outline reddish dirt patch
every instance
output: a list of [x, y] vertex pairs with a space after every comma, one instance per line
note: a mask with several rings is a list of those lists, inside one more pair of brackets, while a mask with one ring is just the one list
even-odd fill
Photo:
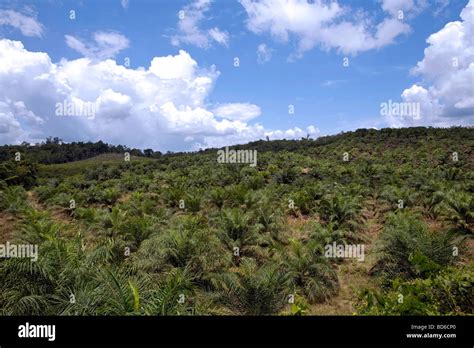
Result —
[[430, 219], [431, 218], [424, 218], [424, 221], [428, 226], [431, 231], [441, 231], [446, 228], [444, 224], [443, 221]]
[[72, 219], [67, 209], [54, 209], [53, 211], [52, 209], [51, 215], [52, 219], [56, 221], [61, 222], [69, 223]]
[[471, 264], [474, 260], [474, 238], [472, 237], [468, 238], [465, 243], [466, 254], [464, 258], [463, 263], [467, 264]]
[[307, 238], [309, 234], [307, 230], [306, 226], [311, 220], [315, 220], [314, 218], [312, 219], [310, 217], [306, 216], [299, 215], [298, 217], [292, 216], [287, 217], [287, 222], [289, 237], [299, 239], [303, 239]]
[[17, 220], [14, 216], [13, 214], [3, 212], [1, 213], [0, 214], [0, 244], [3, 244], [10, 239], [11, 235], [15, 228]]
[[125, 203], [129, 201], [133, 195], [133, 193], [132, 192], [128, 192], [120, 196], [118, 200], [116, 201], [119, 203]]

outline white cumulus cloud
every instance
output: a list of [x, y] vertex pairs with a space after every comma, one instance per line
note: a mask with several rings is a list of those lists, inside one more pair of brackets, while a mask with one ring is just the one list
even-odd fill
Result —
[[180, 50], [179, 55], [175, 56], [170, 55], [165, 57], [155, 57], [152, 61], [150, 67], [150, 71], [154, 73], [157, 76], [162, 79], [189, 79], [193, 77], [195, 73], [195, 69], [197, 68], [197, 64], [186, 51]]
[[295, 54], [297, 57], [318, 46], [324, 50], [335, 49], [344, 54], [355, 54], [365, 51], [380, 48], [393, 43], [398, 36], [409, 33], [411, 27], [402, 20], [398, 19], [398, 11], [394, 10], [402, 7], [409, 14], [414, 13], [411, 0], [384, 0], [383, 7], [385, 16], [378, 24], [374, 24], [372, 19], [363, 11], [340, 5], [337, 1], [329, 1], [315, 0], [311, 2], [304, 0], [239, 0], [248, 15], [247, 28], [257, 34], [269, 34], [278, 41], [287, 43], [293, 36], [297, 41], [297, 50]]
[[[320, 132], [312, 125], [306, 130], [296, 128], [285, 130], [268, 129], [259, 124], [249, 124], [248, 120], [255, 120], [261, 113], [259, 106], [248, 103], [224, 103], [213, 106], [208, 104], [208, 98], [220, 74], [214, 65], [203, 69], [185, 50], [180, 50], [176, 55], [152, 58], [148, 68], [141, 67], [133, 69], [119, 65], [112, 59], [103, 60], [86, 58], [71, 60], [63, 59], [53, 63], [47, 53], [27, 51], [21, 42], [4, 39], [0, 41], [0, 143], [38, 142], [51, 135], [60, 137], [65, 141], [92, 141], [101, 140], [115, 144], [123, 144], [134, 147], [168, 150], [186, 150], [221, 145], [227, 145], [265, 138], [267, 134], [271, 138], [296, 138]], [[83, 117], [88, 115], [76, 114], [70, 115], [56, 114], [58, 103], [72, 110], [81, 110], [88, 105], [93, 105], [94, 117]]]
[[221, 105], [214, 109], [214, 114], [219, 117], [231, 120], [247, 121], [255, 118], [261, 115], [260, 107], [254, 104], [246, 103], [230, 103]]
[[430, 35], [427, 40], [428, 46], [424, 51], [424, 57], [412, 70], [413, 74], [422, 77], [421, 81], [404, 90], [402, 94], [403, 101], [420, 103], [421, 115], [420, 119], [408, 119], [402, 120], [390, 118], [389, 123], [394, 126], [421, 125], [435, 125], [439, 126], [458, 125], [472, 125], [474, 121], [474, 16], [474, 1], [470, 0], [461, 13], [461, 20], [448, 23], [439, 31]]

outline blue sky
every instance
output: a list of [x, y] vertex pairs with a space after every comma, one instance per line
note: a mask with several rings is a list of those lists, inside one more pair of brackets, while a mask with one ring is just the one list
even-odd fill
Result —
[[[161, 150], [187, 150], [245, 142], [262, 138], [299, 138], [309, 133], [312, 137], [360, 128], [380, 127], [472, 125], [474, 112], [473, 89], [474, 63], [472, 4], [464, 0], [381, 0], [377, 1], [233, 0], [209, 1], [144, 0], [51, 1], [4, 1], [0, 6], [0, 38], [4, 54], [0, 56], [0, 91], [0, 143], [35, 142], [50, 135], [69, 140], [103, 140], [142, 148], [149, 147]], [[401, 103], [416, 103], [420, 111], [412, 115], [381, 115], [381, 104], [390, 101]], [[80, 117], [84, 109], [72, 108], [78, 115], [58, 115], [57, 103], [80, 105], [95, 103], [94, 117]], [[239, 67], [234, 66], [234, 58], [239, 58]], [[149, 66], [156, 57], [155, 69]], [[113, 60], [112, 68], [104, 63]], [[76, 18], [70, 19], [72, 9]], [[346, 57], [349, 65], [342, 65]]]

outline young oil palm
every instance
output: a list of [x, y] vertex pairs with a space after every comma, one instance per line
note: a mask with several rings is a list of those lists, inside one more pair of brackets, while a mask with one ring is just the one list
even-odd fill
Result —
[[299, 240], [294, 239], [290, 239], [289, 251], [283, 256], [283, 266], [289, 277], [293, 286], [301, 291], [311, 303], [325, 300], [336, 293], [339, 287], [338, 279], [335, 270], [329, 261], [323, 255], [320, 251], [320, 245], [313, 240], [306, 244]]
[[462, 241], [449, 232], [436, 232], [430, 231], [419, 215], [404, 211], [390, 214], [387, 219], [377, 247], [378, 256], [378, 260], [372, 271], [384, 275], [388, 279], [392, 279], [397, 276], [405, 278], [425, 277], [440, 270], [442, 266], [446, 266], [455, 262], [457, 254], [455, 251], [462, 247]]
[[280, 267], [277, 263], [268, 263], [259, 267], [254, 259], [248, 258], [243, 258], [240, 266], [231, 270], [230, 272], [217, 274], [212, 278], [212, 282], [217, 293], [216, 301], [220, 304], [229, 309], [234, 313], [242, 315], [269, 315], [277, 313], [282, 309], [287, 302], [287, 298], [290, 294], [288, 288], [288, 275]]
[[186, 315], [193, 314], [194, 311], [192, 299], [195, 289], [193, 273], [189, 268], [172, 268], [158, 283], [155, 289], [151, 290], [147, 295], [146, 301], [144, 304], [144, 313], [148, 315]]
[[26, 201], [26, 192], [22, 186], [6, 186], [0, 190], [0, 211], [6, 211], [16, 213], [20, 212], [25, 209], [26, 209], [28, 205]]
[[447, 220], [451, 222], [457, 229], [465, 233], [474, 233], [474, 198], [472, 194], [461, 192], [451, 191], [447, 193], [445, 203], [446, 201], [446, 216]]

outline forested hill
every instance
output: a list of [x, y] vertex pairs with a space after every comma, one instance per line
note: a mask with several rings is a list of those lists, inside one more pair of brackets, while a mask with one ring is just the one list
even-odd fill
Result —
[[[379, 130], [373, 129], [360, 129], [329, 136], [325, 136], [314, 139], [307, 137], [300, 140], [274, 140], [270, 139], [251, 142], [247, 144], [231, 146], [235, 149], [250, 149], [262, 152], [269, 151], [297, 151], [326, 145], [355, 147], [366, 144], [378, 144], [382, 142], [387, 146], [393, 146], [415, 144], [420, 140], [432, 140], [437, 139], [441, 141], [445, 139], [458, 140], [474, 140], [474, 131], [473, 127], [434, 128], [414, 127], [412, 128], [401, 128], [397, 129], [387, 128]], [[7, 161], [14, 158], [17, 152], [21, 153], [27, 160], [43, 164], [66, 163], [91, 158], [102, 154], [113, 153], [129, 153], [133, 156], [142, 156], [160, 158], [163, 154], [159, 151], [155, 151], [151, 149], [140, 150], [121, 145], [111, 145], [101, 141], [95, 142], [80, 142], [64, 143], [61, 139], [49, 137], [46, 141], [35, 145], [24, 143], [20, 145], [6, 145], [0, 146], [0, 161]], [[212, 148], [198, 152], [213, 153], [218, 149]], [[168, 152], [167, 155], [172, 157], [186, 154]]]
[[380, 144], [382, 142], [388, 146], [393, 146], [411, 144], [415, 144], [420, 140], [443, 140], [448, 139], [461, 141], [474, 139], [474, 127], [460, 127], [442, 128], [412, 127], [410, 128], [384, 128], [379, 130], [375, 129], [358, 129], [355, 131], [344, 132], [334, 135], [320, 137], [316, 139], [306, 138], [299, 140], [272, 140], [268, 141], [261, 140], [243, 145], [232, 146], [233, 148], [240, 149], [255, 149], [259, 151], [292, 151], [320, 146], [331, 145], [352, 145], [356, 146], [366, 144]]
[[26, 143], [19, 145], [8, 145], [0, 146], [0, 161], [6, 161], [13, 158], [18, 151], [21, 154], [28, 160], [43, 164], [47, 164], [66, 163], [91, 158], [101, 154], [112, 153], [118, 153], [122, 154], [126, 152], [133, 156], [138, 156], [159, 157], [162, 153], [153, 151], [150, 149], [142, 150], [130, 148], [122, 145], [111, 145], [101, 141], [95, 142], [80, 142], [64, 143], [61, 139], [49, 137], [45, 142], [33, 145]]

